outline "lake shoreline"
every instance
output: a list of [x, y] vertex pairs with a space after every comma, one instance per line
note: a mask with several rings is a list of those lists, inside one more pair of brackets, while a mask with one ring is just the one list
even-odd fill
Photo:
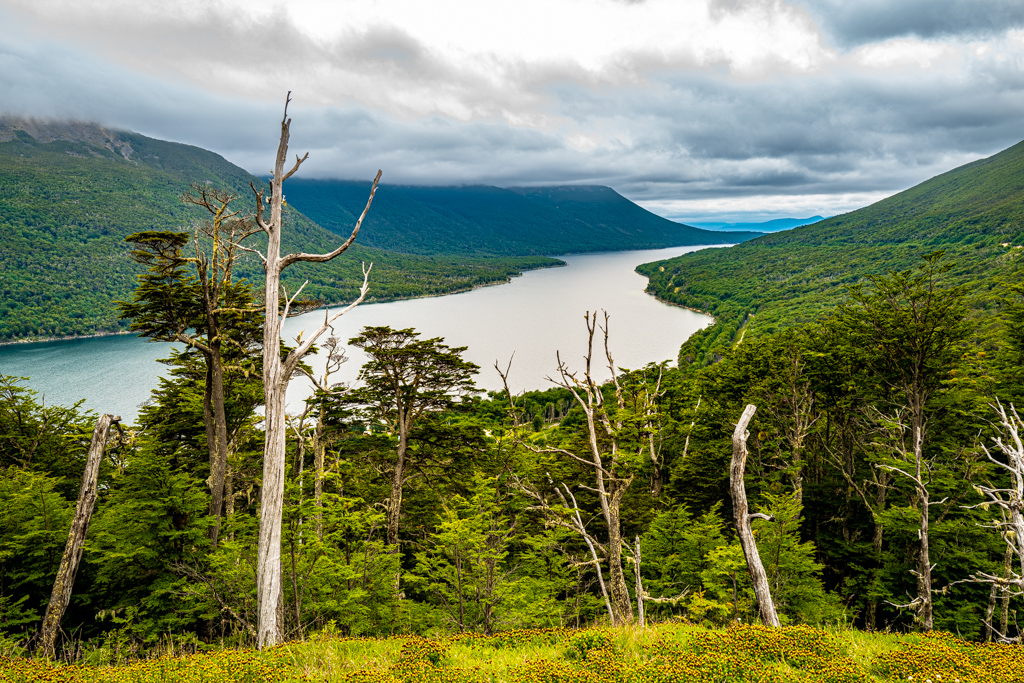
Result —
[[[558, 353], [575, 367], [586, 353], [585, 334], [579, 317], [586, 311], [607, 310], [614, 322], [611, 344], [621, 367], [644, 367], [648, 362], [675, 361], [681, 344], [693, 333], [715, 322], [709, 316], [658, 300], [645, 291], [649, 280], [635, 270], [638, 264], [671, 257], [689, 249], [664, 249], [561, 256], [566, 266], [552, 267], [555, 261], [545, 261], [548, 267], [509, 272], [507, 277], [490, 279], [451, 296], [434, 295], [358, 305], [335, 324], [334, 336], [344, 340], [355, 336], [366, 326], [389, 326], [395, 329], [413, 328], [425, 338], [442, 338], [453, 347], [466, 347], [465, 358], [482, 369], [475, 382], [482, 391], [501, 390], [501, 384], [491, 368], [497, 360], [516, 359], [510, 385], [515, 392], [547, 388], [544, 378], [554, 370]], [[152, 398], [151, 392], [170, 371], [160, 360], [169, 356], [171, 344], [153, 342], [137, 335], [108, 333], [90, 338], [0, 346], [0, 366], [4, 374], [31, 377], [26, 387], [45, 395], [48, 405], [72, 405], [85, 398], [84, 408], [120, 415], [128, 422], [136, 421], [140, 406]], [[287, 319], [283, 337], [290, 340], [323, 322], [323, 309]], [[348, 348], [349, 363], [339, 370], [336, 380], [354, 384], [366, 359], [358, 348]], [[298, 409], [312, 391], [307, 382], [297, 381], [290, 386], [287, 401], [290, 408]], [[320, 372], [325, 360], [321, 354], [307, 358], [314, 373]]]
[[[554, 255], [548, 258], [559, 259], [559, 263], [548, 265], [541, 265], [531, 268], [524, 268], [517, 273], [502, 280], [473, 285], [444, 292], [433, 293], [411, 296], [375, 299], [365, 301], [360, 305], [370, 305], [433, 298], [453, 295], [472, 291], [482, 288], [504, 285], [512, 282], [513, 278], [522, 276], [525, 272], [564, 267], [569, 265]], [[22, 344], [30, 344], [102, 338], [136, 334], [128, 329], [118, 331], [103, 331], [91, 334], [45, 337], [0, 341], [0, 347]], [[350, 302], [332, 302], [316, 310], [342, 305], [347, 306]]]

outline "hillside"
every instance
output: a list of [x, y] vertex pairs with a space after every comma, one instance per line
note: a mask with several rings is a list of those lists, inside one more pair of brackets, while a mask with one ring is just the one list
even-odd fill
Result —
[[[251, 192], [248, 183], [261, 181], [214, 153], [199, 148], [78, 122], [45, 122], [8, 118], [0, 119], [0, 236], [0, 341], [118, 331], [127, 326], [117, 318], [113, 300], [130, 298], [138, 269], [129, 259], [124, 237], [139, 230], [186, 228], [199, 214], [178, 200], [192, 182], [208, 182], [237, 192], [244, 207]], [[341, 258], [319, 267], [298, 267], [289, 274], [289, 286], [308, 277], [311, 283], [306, 292], [329, 302], [352, 298], [361, 281], [360, 262], [375, 263], [369, 300], [384, 300], [464, 290], [480, 284], [502, 281], [524, 269], [557, 264], [557, 260], [541, 258], [433, 257], [391, 253], [358, 245]], [[311, 251], [330, 250], [339, 238], [292, 209], [287, 216], [292, 225], [283, 248]], [[263, 272], [253, 256], [239, 268], [239, 274], [259, 282]]]
[[706, 250], [665, 261], [646, 264], [637, 269], [651, 279], [647, 290], [664, 300], [712, 313], [720, 322], [691, 343], [702, 349], [737, 338], [737, 331], [747, 322], [746, 335], [761, 334], [814, 319], [845, 299], [848, 286], [860, 282], [867, 275], [911, 268], [926, 254], [941, 249], [955, 266], [949, 281], [971, 283], [976, 309], [992, 305], [1003, 291], [1002, 280], [1019, 276], [1024, 235], [1024, 141], [993, 156], [962, 166], [865, 208], [785, 232], [768, 235], [726, 250]]
[[[363, 229], [364, 243], [373, 247], [422, 254], [492, 254], [525, 255], [654, 248], [685, 245], [737, 243], [755, 237], [761, 233], [706, 231], [662, 218], [631, 202], [606, 186], [565, 186], [504, 189], [490, 186], [459, 186], [439, 187], [382, 185]], [[286, 193], [289, 203], [328, 229], [343, 233], [364, 205], [368, 182], [299, 179], [291, 182]]]

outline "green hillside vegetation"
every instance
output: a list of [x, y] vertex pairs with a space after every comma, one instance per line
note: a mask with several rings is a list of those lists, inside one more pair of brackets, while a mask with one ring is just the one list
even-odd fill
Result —
[[[755, 232], [712, 232], [676, 223], [645, 210], [606, 186], [566, 186], [504, 189], [490, 186], [433, 187], [384, 185], [379, 188], [373, 211], [364, 224], [364, 244], [379, 248], [425, 254], [488, 254], [533, 255], [657, 248], [707, 244], [734, 244], [760, 235]], [[295, 179], [288, 184], [287, 199], [294, 206], [326, 228], [344, 233], [364, 205], [369, 182]]]
[[[129, 299], [139, 270], [129, 258], [125, 236], [141, 230], [184, 230], [201, 215], [178, 200], [193, 182], [208, 183], [234, 191], [244, 203], [250, 201], [249, 183], [259, 180], [213, 153], [195, 147], [151, 139], [139, 134], [107, 131], [87, 124], [43, 124], [0, 119], [0, 236], [0, 341], [114, 332], [126, 329], [127, 322], [118, 320], [113, 301]], [[369, 301], [380, 301], [453, 292], [505, 280], [525, 269], [560, 264], [557, 260], [532, 256], [490, 258], [482, 256], [440, 257], [391, 253], [357, 245], [339, 259], [316, 269], [297, 267], [286, 282], [291, 288], [310, 278], [306, 293], [323, 301], [336, 302], [353, 298], [362, 280], [360, 262], [374, 262]], [[340, 239], [292, 209], [287, 249], [329, 252]], [[238, 275], [261, 281], [263, 269], [252, 255], [241, 263]], [[32, 129], [38, 139], [20, 128]]]
[[1005, 283], [1018, 281], [1024, 248], [1024, 143], [1020, 143], [996, 155], [962, 166], [868, 207], [793, 230], [765, 236], [726, 250], [706, 250], [669, 260], [641, 265], [637, 270], [651, 279], [647, 290], [665, 301], [712, 313], [719, 322], [690, 341], [682, 355], [708, 360], [707, 350], [736, 341], [741, 335], [756, 336], [812, 321], [846, 299], [849, 286], [860, 282], [868, 275], [913, 268], [924, 254], [944, 249], [949, 263], [955, 263], [952, 280], [971, 285], [972, 306], [980, 312], [992, 309], [1006, 293]]

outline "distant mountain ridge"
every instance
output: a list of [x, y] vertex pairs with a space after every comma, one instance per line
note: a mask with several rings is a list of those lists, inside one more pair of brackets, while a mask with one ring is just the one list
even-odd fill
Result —
[[[142, 230], [185, 230], [202, 215], [179, 200], [193, 182], [208, 183], [236, 193], [241, 210], [252, 206], [251, 181], [259, 186], [261, 180], [208, 150], [81, 122], [49, 121], [0, 117], [0, 280], [0, 342], [122, 331], [128, 323], [117, 319], [114, 300], [131, 298], [139, 268], [130, 258], [124, 236]], [[285, 283], [293, 289], [308, 277], [307, 294], [332, 303], [352, 298], [361, 282], [361, 261], [374, 262], [369, 299], [378, 301], [461, 291], [478, 285], [503, 281], [527, 268], [559, 264], [556, 260], [533, 256], [497, 257], [472, 256], [444, 257], [398, 254], [357, 244], [338, 260], [315, 267], [300, 263]], [[339, 242], [338, 235], [324, 229], [290, 207], [284, 249], [318, 252], [332, 250]], [[262, 267], [254, 256], [245, 256], [236, 270], [239, 276], [262, 281]]]
[[[371, 213], [366, 219], [360, 236], [365, 245], [417, 254], [556, 254], [710, 244], [732, 244], [756, 237], [762, 233], [708, 231], [675, 222], [653, 214], [604, 186], [557, 186], [501, 188], [481, 185], [453, 186], [408, 186], [383, 184], [378, 190]], [[289, 184], [286, 196], [288, 202], [328, 229], [343, 232], [364, 205], [368, 182], [296, 179]]]
[[824, 220], [822, 216], [816, 215], [805, 219], [793, 218], [782, 218], [761, 222], [722, 223], [718, 222], [690, 222], [694, 226], [709, 230], [724, 231], [750, 230], [761, 232], [775, 232], [811, 224]]
[[[941, 249], [954, 268], [946, 277], [946, 284], [962, 283], [970, 286], [976, 310], [998, 310], [1010, 284], [1020, 281], [1024, 268], [1024, 216], [1024, 141], [999, 153], [952, 170], [867, 207], [808, 225], [766, 235], [728, 250], [705, 250], [673, 259], [641, 265], [638, 270], [650, 278], [648, 290], [665, 300], [714, 314], [719, 322], [687, 343], [683, 355], [698, 356], [717, 345], [735, 342], [744, 326], [746, 338], [811, 321], [847, 298], [848, 286], [862, 282], [867, 275], [914, 268], [924, 255]], [[985, 317], [985, 325], [1000, 325], [998, 315]]]

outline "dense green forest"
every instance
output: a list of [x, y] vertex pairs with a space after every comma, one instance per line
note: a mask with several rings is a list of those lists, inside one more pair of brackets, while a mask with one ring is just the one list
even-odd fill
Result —
[[[1004, 510], [984, 492], [1008, 489], [1013, 476], [995, 461], [1014, 463], [1013, 431], [1024, 427], [1012, 414], [1000, 419], [995, 401], [1018, 402], [1024, 342], [1012, 324], [982, 340], [970, 319], [968, 291], [955, 283], [956, 264], [934, 253], [909, 271], [878, 276], [850, 294], [850, 301], [822, 320], [750, 339], [723, 352], [718, 363], [620, 370], [614, 383], [597, 384], [583, 365], [553, 371], [561, 386], [514, 396], [473, 392], [461, 350], [406, 330], [368, 328], [351, 341], [371, 356], [355, 389], [317, 393], [291, 422], [282, 546], [283, 616], [289, 640], [324, 631], [349, 635], [472, 632], [635, 621], [638, 595], [633, 576], [638, 547], [647, 618], [717, 625], [757, 620], [757, 606], [733, 524], [727, 485], [733, 426], [746, 403], [759, 407], [750, 428], [746, 486], [754, 510], [771, 518], [754, 522], [757, 542], [783, 624], [849, 624], [872, 629], [945, 629], [975, 640], [1017, 635], [1017, 597], [984, 576], [1016, 583], [1019, 560], [999, 529]], [[225, 375], [230, 446], [218, 543], [210, 542], [210, 470], [202, 405], [204, 374], [202, 356], [185, 353], [169, 358], [172, 368], [135, 426], [112, 438], [100, 472], [99, 497], [64, 627], [69, 641], [136, 654], [152, 647], [253, 642], [254, 576], [262, 449], [260, 378], [236, 358]], [[0, 387], [0, 607], [7, 643], [32, 644], [65, 542], [95, 415], [41, 403], [14, 377]], [[603, 320], [591, 318], [593, 368], [603, 363]], [[1003, 311], [1008, 321], [1024, 321], [1024, 306], [1015, 302]], [[928, 591], [914, 575], [928, 571]]]
[[[745, 490], [755, 514], [754, 536], [781, 624], [850, 625], [871, 630], [946, 630], [973, 640], [1019, 639], [1024, 492], [1024, 423], [1013, 409], [1022, 399], [1024, 301], [1014, 271], [1020, 146], [858, 212], [722, 252], [761, 279], [759, 253], [804, 257], [799, 238], [820, 235], [816, 278], [843, 264], [845, 282], [814, 289], [812, 277], [762, 280], [789, 298], [758, 298], [756, 280], [716, 310], [709, 294], [700, 307], [715, 309], [722, 329], [753, 312], [750, 327], [684, 343], [680, 364], [616, 370], [612, 382], [594, 381], [605, 360], [608, 320], [594, 311], [579, 332], [591, 341], [586, 363], [554, 366], [552, 389], [515, 395], [475, 391], [475, 367], [441, 339], [424, 339], [415, 331], [370, 326], [353, 338], [322, 341], [331, 359], [315, 393], [289, 420], [278, 617], [288, 640], [320, 635], [495, 633], [513, 629], [635, 624], [643, 605], [646, 619], [716, 626], [757, 622], [759, 610], [734, 522], [729, 468], [741, 438], [747, 450]], [[166, 360], [170, 369], [135, 424], [111, 435], [99, 471], [96, 506], [62, 630], [63, 657], [74, 659], [86, 650], [135, 654], [256, 642], [256, 553], [263, 465], [261, 307], [243, 281], [227, 283], [216, 329], [203, 318], [205, 273], [190, 270], [229, 256], [189, 259], [189, 238], [152, 230], [132, 237], [133, 256], [145, 273], [121, 311], [147, 337], [188, 329], [197, 342]], [[64, 548], [97, 415], [41, 402], [17, 377], [0, 378], [0, 644], [15, 652], [34, 647]], [[369, 358], [352, 388], [330, 381], [346, 346], [359, 347]], [[685, 259], [652, 266], [656, 282], [682, 287]], [[736, 436], [735, 425], [748, 404], [757, 407], [747, 435]], [[213, 434], [225, 450], [226, 469], [214, 471]], [[211, 409], [210, 377], [218, 377], [223, 404]]]
[[[129, 299], [140, 269], [131, 261], [125, 236], [143, 230], [187, 230], [202, 214], [179, 199], [195, 182], [228, 189], [251, 205], [250, 183], [261, 181], [215, 154], [195, 147], [152, 139], [135, 133], [107, 131], [91, 124], [37, 123], [0, 118], [0, 226], [0, 342], [121, 331], [128, 325], [118, 318], [114, 301]], [[536, 256], [426, 256], [391, 252], [356, 245], [347, 254], [317, 271], [305, 293], [330, 303], [348, 300], [357, 294], [361, 278], [360, 262], [375, 263], [369, 301], [379, 301], [461, 291], [478, 285], [504, 281], [526, 269], [560, 264], [558, 260]], [[296, 211], [289, 211], [291, 241], [284, 248], [317, 252], [333, 249], [339, 236], [320, 227]], [[263, 277], [261, 266], [253, 257], [240, 260], [238, 274], [256, 281]], [[302, 266], [289, 274], [288, 285], [295, 289], [311, 272]]]
[[[432, 187], [383, 185], [364, 225], [363, 243], [372, 247], [423, 254], [482, 254], [533, 255], [657, 248], [674, 246], [737, 243], [758, 236], [759, 232], [718, 232], [699, 229], [662, 218], [631, 202], [606, 186], [517, 187], [505, 189], [489, 186]], [[324, 227], [344, 234], [364, 206], [369, 183], [347, 181], [298, 179], [290, 183], [287, 197], [290, 203]]]
[[727, 250], [706, 250], [637, 268], [650, 279], [648, 290], [663, 300], [712, 313], [720, 323], [693, 338], [684, 350], [684, 357], [709, 360], [708, 352], [748, 335], [766, 334], [813, 320], [847, 298], [848, 287], [863, 281], [864, 276], [914, 267], [922, 255], [941, 248], [955, 267], [950, 277], [957, 283], [970, 283], [971, 303], [981, 324], [987, 324], [1008, 283], [1019, 282], [1024, 231], [1024, 141], [989, 158], [967, 164], [865, 208], [781, 233], [768, 235]]

